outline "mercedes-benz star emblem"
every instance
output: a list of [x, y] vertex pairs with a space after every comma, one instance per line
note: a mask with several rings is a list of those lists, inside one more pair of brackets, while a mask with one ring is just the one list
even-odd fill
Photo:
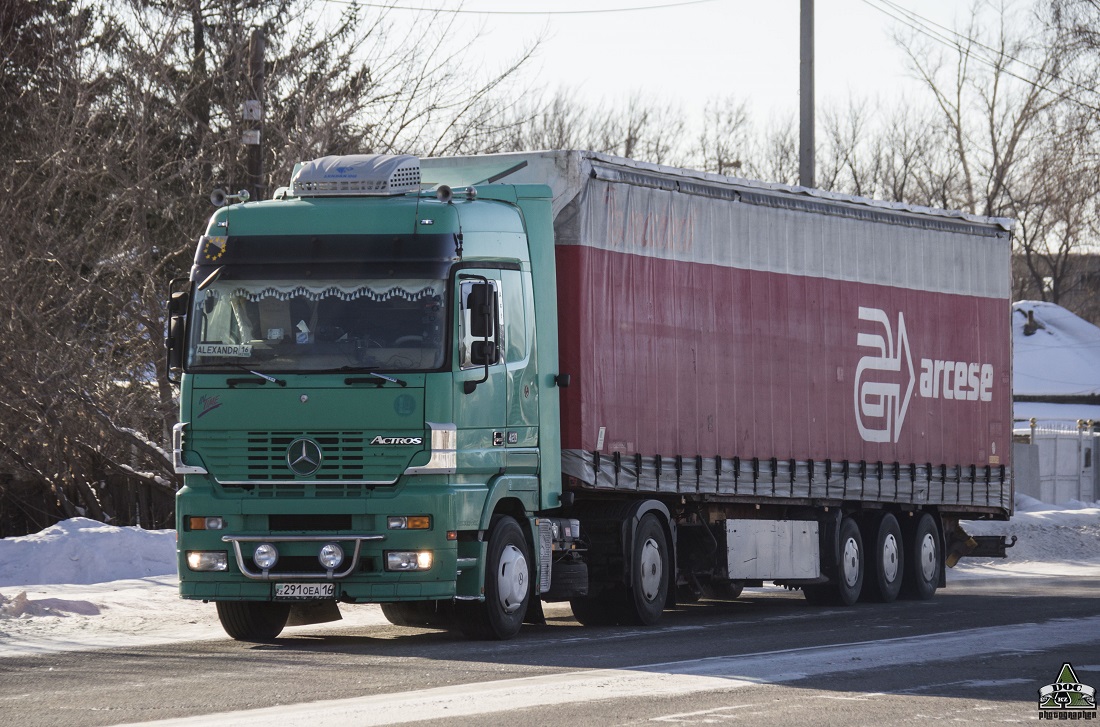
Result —
[[322, 448], [313, 440], [308, 438], [299, 438], [290, 443], [287, 449], [286, 460], [289, 467], [296, 475], [307, 476], [316, 472], [320, 467], [323, 460]]

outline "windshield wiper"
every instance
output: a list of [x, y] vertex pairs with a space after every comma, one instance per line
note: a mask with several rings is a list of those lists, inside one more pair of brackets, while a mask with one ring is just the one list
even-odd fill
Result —
[[343, 380], [346, 385], [357, 384], [373, 384], [380, 389], [386, 382], [398, 384], [402, 387], [407, 387], [407, 382], [398, 378], [370, 371], [363, 377], [347, 377]]
[[374, 372], [369, 372], [369, 375], [389, 382], [398, 384], [402, 387], [407, 387], [407, 382], [403, 380], [397, 378]]
[[[247, 372], [267, 382], [273, 383], [283, 387], [287, 385], [286, 381], [270, 375], [249, 368], [241, 364], [232, 363], [227, 365], [229, 365]], [[250, 379], [230, 379], [227, 383], [231, 388], [236, 384], [245, 383], [256, 383]]]

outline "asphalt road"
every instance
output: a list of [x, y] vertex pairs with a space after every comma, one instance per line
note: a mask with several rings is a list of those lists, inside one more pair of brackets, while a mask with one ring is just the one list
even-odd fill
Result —
[[259, 646], [224, 640], [127, 649], [0, 659], [0, 722], [13, 725], [105, 725], [162, 720], [183, 724], [327, 725], [409, 723], [507, 725], [721, 724], [739, 722], [818, 725], [903, 724], [948, 720], [982, 724], [1038, 721], [1038, 688], [1055, 681], [1064, 662], [1072, 662], [1080, 682], [1100, 687], [1100, 581], [1056, 579], [1000, 579], [959, 582], [929, 601], [811, 608], [796, 591], [750, 590], [737, 602], [701, 602], [668, 613], [654, 628], [581, 628], [566, 607], [549, 608], [546, 626], [526, 626], [518, 638], [504, 643], [470, 642], [446, 632], [390, 627], [314, 632], [308, 627], [292, 629], [275, 644]]

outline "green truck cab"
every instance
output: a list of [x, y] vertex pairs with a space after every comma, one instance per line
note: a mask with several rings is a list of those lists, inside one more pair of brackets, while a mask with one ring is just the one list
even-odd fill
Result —
[[548, 519], [535, 516], [561, 505], [554, 266], [549, 188], [542, 185], [479, 185], [421, 193], [419, 161], [409, 156], [328, 157], [297, 166], [291, 185], [267, 201], [231, 204], [216, 211], [199, 241], [187, 289], [172, 293], [168, 341], [169, 369], [180, 376], [180, 423], [174, 428], [173, 457], [185, 483], [176, 500], [181, 597], [214, 602], [228, 634], [248, 641], [275, 638], [284, 625], [337, 618], [336, 603], [384, 603], [391, 621], [413, 623], [453, 609], [462, 629], [475, 637], [508, 638], [518, 631], [548, 560], [553, 533], [570, 529]]

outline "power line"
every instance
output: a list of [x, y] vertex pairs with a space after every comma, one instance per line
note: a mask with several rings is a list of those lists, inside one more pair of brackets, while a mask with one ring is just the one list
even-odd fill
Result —
[[[1047, 70], [1030, 65], [1015, 57], [984, 44], [966, 34], [946, 29], [950, 36], [935, 30], [932, 26], [943, 27], [910, 10], [902, 8], [888, 0], [877, 0], [893, 8], [897, 8], [902, 14], [881, 7], [872, 0], [859, 0], [870, 8], [876, 10], [916, 32], [930, 37], [935, 41], [956, 49], [960, 52], [967, 52], [967, 48], [963, 46], [963, 41], [1008, 59], [1017, 64], [1031, 68], [1038, 73], [1065, 84], [1072, 84], [1084, 90], [1092, 90], [1073, 81], [1069, 81]], [[1070, 101], [1087, 110], [1100, 113], [1100, 108], [1074, 97], [1069, 96], [1067, 91], [1059, 91], [1034, 78], [1026, 78], [1003, 66], [999, 66], [995, 60], [980, 53], [976, 53], [970, 48], [970, 55], [992, 68], [999, 69], [1003, 74], [1022, 81], [1026, 84], [1047, 92], [1059, 100]]]
[[1034, 65], [1024, 60], [987, 45], [975, 38], [968, 36], [925, 17], [891, 0], [877, 0], [880, 2], [911, 18], [915, 21], [925, 26], [934, 26], [946, 32], [959, 39], [988, 51], [996, 56], [1001, 56], [1052, 79], [1075, 86], [1083, 91], [1094, 92], [1094, 89], [1071, 79], [1064, 78], [1048, 70]]
[[483, 10], [456, 8], [414, 7], [385, 3], [356, 2], [352, 0], [324, 0], [331, 3], [394, 10], [400, 10], [433, 13], [484, 15], [540, 16], [612, 14], [684, 7], [694, 5], [716, 2], [721, 0], [683, 0], [678, 2], [650, 5], [597, 9], [571, 10]]

